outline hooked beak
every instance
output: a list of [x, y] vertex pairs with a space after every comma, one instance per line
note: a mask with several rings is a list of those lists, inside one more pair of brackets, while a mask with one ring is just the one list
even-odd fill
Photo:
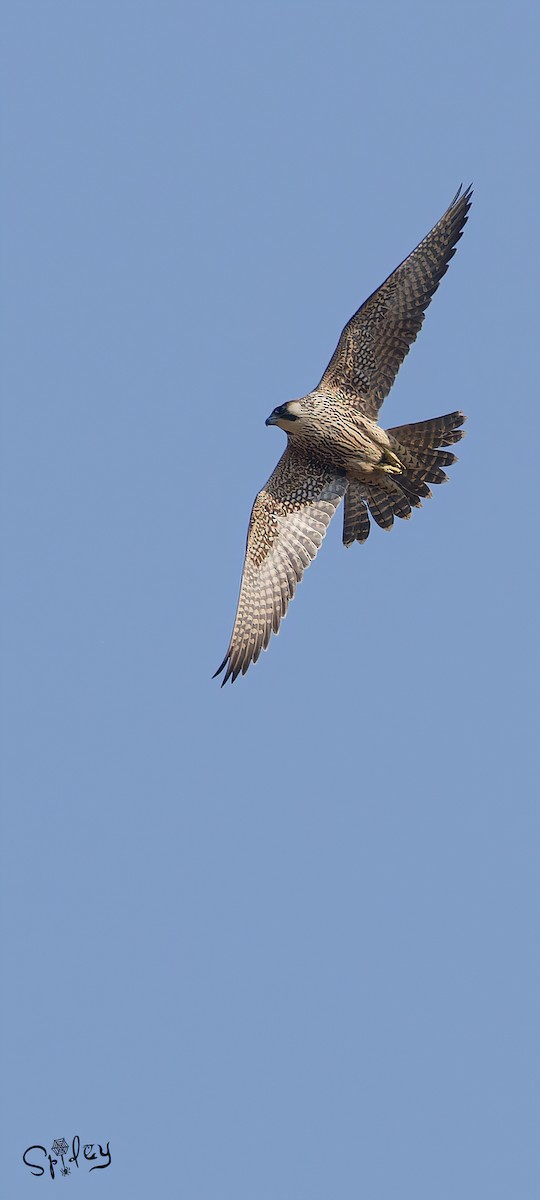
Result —
[[273, 413], [267, 418], [264, 425], [268, 426], [275, 425], [276, 423], [276, 419]]

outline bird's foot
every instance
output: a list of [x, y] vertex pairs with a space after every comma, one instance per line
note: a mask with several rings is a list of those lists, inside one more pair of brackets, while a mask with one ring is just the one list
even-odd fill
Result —
[[390, 449], [385, 448], [382, 459], [379, 465], [384, 472], [390, 474], [404, 474], [404, 469], [403, 465], [394, 453]]

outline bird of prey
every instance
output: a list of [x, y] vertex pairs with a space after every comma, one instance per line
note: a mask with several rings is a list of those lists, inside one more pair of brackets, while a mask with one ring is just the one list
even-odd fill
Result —
[[395, 516], [408, 519], [413, 508], [432, 495], [429, 485], [448, 480], [444, 468], [455, 461], [455, 455], [445, 448], [462, 439], [465, 416], [460, 412], [384, 430], [378, 423], [379, 409], [391, 388], [399, 368], [421, 328], [426, 309], [448, 267], [466, 223], [472, 195], [470, 186], [463, 194], [461, 187], [441, 219], [406, 259], [364, 303], [345, 326], [333, 356], [317, 388], [305, 396], [276, 407], [265, 423], [281, 427], [287, 433], [287, 446], [272, 475], [255, 500], [251, 515], [236, 618], [227, 654], [213, 677], [225, 672], [222, 684], [246, 672], [277, 631], [306, 568], [317, 554], [331, 519], [344, 497], [343, 543], [347, 546], [368, 539], [371, 517], [382, 529], [391, 529]]

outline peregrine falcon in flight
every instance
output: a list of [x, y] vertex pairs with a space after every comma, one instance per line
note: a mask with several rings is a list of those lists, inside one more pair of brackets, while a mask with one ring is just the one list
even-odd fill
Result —
[[461, 188], [443, 216], [412, 253], [361, 306], [344, 328], [335, 352], [318, 386], [309, 394], [276, 407], [265, 423], [281, 427], [287, 433], [287, 446], [268, 482], [256, 497], [251, 514], [236, 619], [227, 653], [214, 677], [225, 671], [222, 685], [246, 672], [277, 631], [304, 572], [316, 555], [331, 519], [344, 497], [343, 544], [367, 540], [371, 517], [382, 529], [391, 529], [395, 516], [408, 519], [413, 508], [432, 495], [429, 485], [447, 481], [445, 470], [457, 457], [445, 448], [461, 440], [465, 415], [460, 412], [384, 430], [378, 423], [379, 409], [391, 388], [399, 368], [422, 326], [425, 312], [448, 266], [467, 220], [473, 190], [469, 187], [463, 194]]

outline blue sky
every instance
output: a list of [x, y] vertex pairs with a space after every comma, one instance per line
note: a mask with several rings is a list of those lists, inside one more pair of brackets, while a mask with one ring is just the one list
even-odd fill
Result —
[[[537, 1197], [538, 1010], [537, 621], [535, 442], [539, 171], [536, 138], [538, 28], [534, 4], [343, 4], [27, 3], [8, 5], [3, 29], [3, 435], [2, 440], [4, 733], [2, 1186], [13, 1199], [63, 1188], [71, 1194], [225, 1200], [530, 1198]], [[250, 506], [283, 449], [283, 433], [263, 424], [272, 407], [316, 385], [348, 317], [439, 218], [459, 184], [471, 181], [476, 195], [464, 237], [382, 414], [388, 426], [464, 408], [470, 420], [450, 482], [409, 521], [344, 551], [339, 513], [269, 652], [231, 689], [211, 681], [232, 628]], [[110, 1143], [112, 1164], [97, 1176], [72, 1165], [72, 1178], [33, 1177], [20, 1158], [27, 1147], [77, 1135], [83, 1143]]]

